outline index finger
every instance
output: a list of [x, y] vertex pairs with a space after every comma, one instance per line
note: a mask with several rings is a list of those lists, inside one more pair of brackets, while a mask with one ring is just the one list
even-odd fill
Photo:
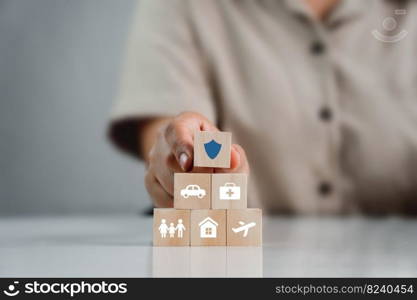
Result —
[[193, 154], [193, 149], [194, 133], [201, 130], [218, 131], [218, 129], [202, 116], [196, 114], [191, 113], [187, 114], [183, 114], [174, 119], [167, 127], [165, 131], [165, 138], [178, 163], [184, 171], [188, 171], [192, 168]]

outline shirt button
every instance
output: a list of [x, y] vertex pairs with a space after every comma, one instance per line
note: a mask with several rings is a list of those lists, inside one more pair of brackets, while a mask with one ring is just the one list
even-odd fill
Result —
[[319, 114], [320, 119], [324, 121], [331, 121], [332, 119], [332, 112], [330, 108], [326, 106], [320, 109]]
[[332, 193], [333, 189], [332, 185], [328, 182], [321, 182], [318, 187], [318, 191], [320, 195], [325, 196], [326, 196]]
[[311, 53], [315, 55], [319, 55], [324, 53], [325, 49], [325, 45], [320, 41], [315, 41], [311, 44], [310, 49]]

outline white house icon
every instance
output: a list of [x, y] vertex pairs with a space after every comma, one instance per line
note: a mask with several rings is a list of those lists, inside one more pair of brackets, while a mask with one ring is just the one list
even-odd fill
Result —
[[197, 225], [200, 227], [200, 237], [203, 238], [216, 238], [217, 236], [217, 229], [218, 223], [209, 217], [206, 218]]

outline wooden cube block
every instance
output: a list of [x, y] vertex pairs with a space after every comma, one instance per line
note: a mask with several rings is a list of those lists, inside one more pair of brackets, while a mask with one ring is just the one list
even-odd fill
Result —
[[230, 168], [231, 144], [231, 132], [221, 132], [201, 131], [197, 131], [194, 135], [194, 166], [203, 167]]
[[[190, 266], [191, 262], [190, 259], [191, 251], [192, 247], [152, 247], [152, 277], [191, 277]], [[248, 247], [243, 249], [249, 249]], [[242, 249], [240, 248], [234, 248], [237, 249]]]
[[227, 210], [227, 246], [262, 246], [262, 211], [259, 209], [252, 208], [250, 209], [235, 209]]
[[227, 263], [226, 259], [227, 255], [227, 247], [190, 247], [190, 253], [191, 261], [190, 265], [191, 273], [191, 277], [205, 278], [206, 277], [226, 277], [227, 273]]
[[174, 208], [179, 209], [207, 209], [211, 207], [211, 174], [197, 173], [174, 173]]
[[239, 173], [229, 173], [227, 174], [212, 174], [211, 184], [212, 188], [211, 197], [212, 195], [211, 206], [214, 209], [247, 209], [247, 174]]
[[190, 246], [190, 210], [180, 210], [165, 208], [160, 209], [154, 209], [153, 230], [153, 246]]
[[[263, 277], [263, 247], [227, 247], [227, 273], [226, 277], [230, 277], [234, 278], [239, 277]], [[170, 250], [174, 248], [159, 248], [164, 250], [166, 249]]]
[[226, 246], [226, 210], [191, 210], [191, 246]]

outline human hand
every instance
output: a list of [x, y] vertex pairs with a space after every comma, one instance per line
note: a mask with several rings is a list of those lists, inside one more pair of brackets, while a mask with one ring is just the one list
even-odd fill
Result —
[[162, 125], [157, 134], [156, 141], [149, 152], [147, 162], [147, 172], [145, 178], [145, 186], [153, 201], [156, 207], [173, 207], [174, 181], [174, 173], [181, 172], [206, 173], [249, 173], [249, 165], [244, 151], [242, 147], [236, 144], [232, 144], [231, 155], [231, 167], [226, 169], [220, 168], [215, 169], [211, 168], [193, 167], [193, 140], [195, 131], [220, 131], [210, 121], [199, 113], [191, 112], [184, 112], [168, 120]]

